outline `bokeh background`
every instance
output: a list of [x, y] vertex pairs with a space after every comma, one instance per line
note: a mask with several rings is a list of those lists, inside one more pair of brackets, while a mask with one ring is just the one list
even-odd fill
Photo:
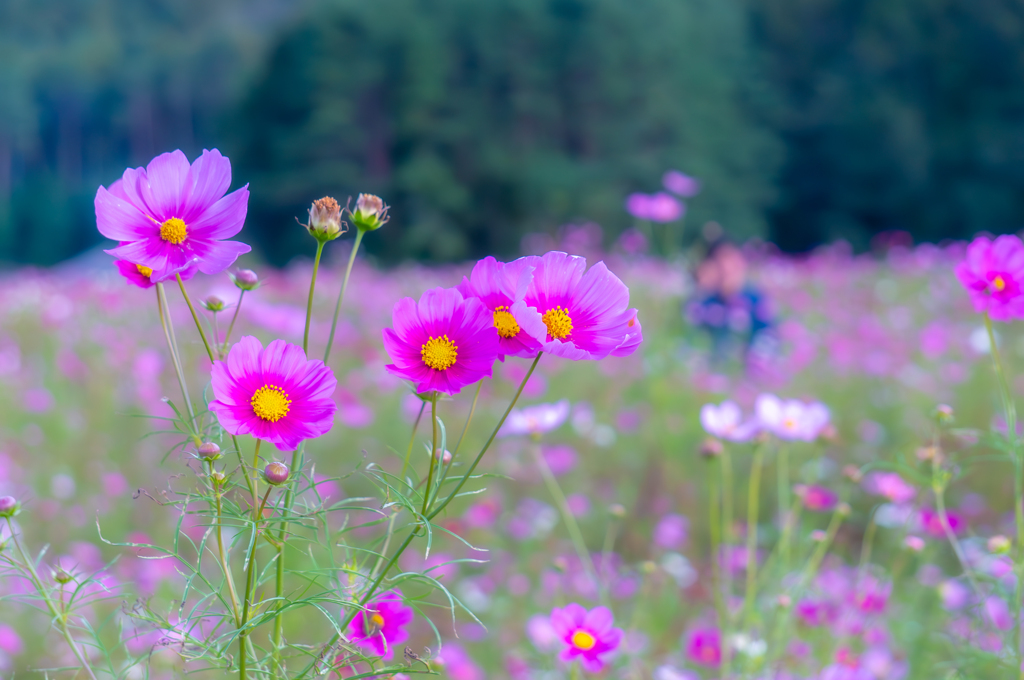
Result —
[[1024, 213], [1024, 5], [1014, 0], [329, 0], [6, 0], [0, 4], [0, 263], [52, 265], [98, 245], [92, 204], [96, 188], [163, 151], [181, 148], [192, 158], [204, 147], [218, 147], [232, 159], [236, 185], [249, 181], [253, 196], [245, 234], [264, 259], [280, 266], [309, 245], [294, 220], [318, 196], [377, 192], [395, 207], [388, 237], [366, 244], [384, 263], [414, 258], [448, 262], [486, 254], [515, 255], [524, 233], [551, 231], [568, 221], [596, 221], [610, 240], [631, 223], [622, 203], [628, 192], [657, 190], [662, 172], [671, 167], [701, 178], [705, 190], [688, 205], [686, 240], [713, 218], [736, 238], [763, 237], [794, 253], [840, 238], [864, 251], [876, 233], [897, 230], [931, 241], [1018, 229]]

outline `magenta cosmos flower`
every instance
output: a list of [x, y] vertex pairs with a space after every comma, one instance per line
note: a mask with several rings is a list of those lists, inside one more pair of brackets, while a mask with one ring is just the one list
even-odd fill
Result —
[[350, 639], [357, 644], [372, 651], [375, 655], [388, 659], [393, 657], [395, 648], [407, 640], [409, 636], [407, 628], [414, 618], [413, 608], [405, 605], [400, 590], [389, 590], [378, 596], [354, 617], [349, 628]]
[[456, 289], [435, 288], [424, 292], [418, 303], [411, 298], [404, 298], [395, 305], [393, 312], [393, 329], [383, 329], [384, 346], [394, 363], [385, 367], [391, 374], [415, 383], [418, 392], [435, 391], [451, 395], [457, 394], [461, 388], [491, 376], [493, 365], [498, 353], [498, 334], [494, 326], [493, 316], [478, 298], [466, 298]]
[[219, 273], [234, 263], [238, 256], [249, 251], [249, 246], [239, 242], [221, 240], [236, 235], [242, 228], [247, 211], [248, 185], [224, 196], [231, 183], [230, 161], [215, 150], [205, 150], [191, 166], [181, 150], [156, 156], [146, 168], [127, 169], [121, 178], [108, 188], [100, 187], [94, 199], [98, 230], [106, 237], [126, 243], [106, 252], [120, 259], [151, 269], [153, 281], [162, 281], [193, 266], [207, 275]]
[[[131, 284], [143, 289], [147, 289], [152, 287], [155, 283], [151, 279], [153, 272], [151, 268], [121, 260], [116, 260], [114, 263], [119, 273]], [[179, 273], [183, 280], [189, 280], [194, 276], [197, 270], [195, 263], [194, 263]], [[128, 242], [122, 242], [118, 245], [128, 245]]]
[[215, 399], [208, 407], [216, 415], [222, 427], [232, 435], [250, 434], [256, 438], [269, 441], [282, 451], [294, 451], [301, 441], [321, 436], [331, 429], [337, 406], [331, 397], [337, 385], [333, 372], [321, 361], [308, 361], [301, 347], [276, 339], [264, 349], [259, 340], [251, 336], [245, 336], [231, 349], [226, 360], [215, 362], [212, 371], [212, 387]]
[[803, 486], [799, 484], [796, 488], [796, 493], [802, 500], [804, 506], [809, 510], [817, 512], [825, 512], [830, 511], [836, 507], [839, 501], [839, 496], [829, 488], [816, 485]]
[[1024, 245], [1018, 237], [1013, 235], [1002, 235], [993, 241], [985, 237], [978, 237], [968, 246], [965, 260], [957, 266], [955, 272], [962, 285], [966, 288], [976, 312], [987, 312], [993, 320], [1006, 321], [1016, 318], [1024, 318], [1024, 296], [1021, 291], [1024, 286]]
[[465, 279], [455, 288], [466, 298], [478, 298], [492, 314], [494, 327], [498, 333], [499, 359], [504, 360], [505, 355], [532, 358], [539, 352], [547, 332], [540, 313], [535, 309], [527, 306], [523, 300], [531, 280], [533, 269], [524, 258], [507, 264], [499, 262], [494, 257], [488, 257], [476, 263], [469, 279]]
[[700, 628], [691, 631], [687, 638], [686, 649], [686, 654], [690, 661], [701, 666], [712, 667], [717, 666], [721, 663], [722, 655], [722, 643], [720, 631], [716, 628]]
[[553, 608], [550, 619], [552, 627], [565, 646], [558, 657], [567, 663], [578, 659], [584, 670], [593, 673], [601, 672], [621, 643], [623, 636], [623, 630], [613, 627], [613, 614], [608, 608], [600, 606], [588, 611], [579, 604], [570, 603], [565, 608]]
[[586, 259], [552, 250], [543, 256], [522, 258], [534, 267], [533, 278], [525, 296], [525, 303], [539, 312], [547, 330], [543, 351], [571, 360], [602, 359], [608, 356], [626, 356], [633, 353], [642, 341], [642, 331], [636, 309], [628, 309], [629, 289], [600, 262], [586, 271]]

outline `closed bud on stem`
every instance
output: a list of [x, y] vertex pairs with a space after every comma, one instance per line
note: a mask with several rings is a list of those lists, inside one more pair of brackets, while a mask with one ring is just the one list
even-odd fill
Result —
[[860, 483], [863, 478], [863, 474], [857, 466], [851, 465], [846, 465], [843, 469], [843, 475], [853, 483]]
[[287, 482], [290, 476], [290, 471], [287, 465], [282, 462], [276, 461], [268, 463], [264, 470], [264, 478], [266, 482], [272, 485], [278, 486]]
[[217, 312], [221, 311], [225, 308], [226, 304], [222, 299], [214, 295], [211, 295], [200, 301], [201, 305], [208, 310], [213, 312]]
[[563, 557], [558, 555], [553, 561], [553, 566], [559, 571], [565, 573], [568, 571], [569, 567], [568, 561]]
[[237, 287], [248, 292], [254, 290], [260, 286], [258, 275], [253, 270], [247, 269], [241, 269], [234, 273], [229, 274], [229, 276]]
[[452, 456], [451, 452], [447, 450], [442, 451], [438, 448], [435, 452], [435, 456], [443, 465], [447, 465], [451, 462]]
[[220, 448], [215, 442], [205, 442], [198, 447], [199, 456], [205, 460], [217, 460], [220, 456]]
[[1002, 535], [996, 535], [988, 539], [987, 546], [989, 551], [995, 554], [1006, 554], [1010, 552], [1011, 547], [1011, 543], [1010, 539]]
[[14, 497], [10, 496], [0, 497], [0, 517], [6, 518], [10, 518], [16, 515], [20, 509], [20, 505]]
[[341, 207], [333, 197], [324, 197], [313, 202], [309, 212], [309, 222], [303, 225], [311, 235], [319, 241], [324, 242], [334, 240], [345, 232], [347, 226], [341, 218]]
[[57, 567], [53, 573], [53, 577], [56, 582], [62, 585], [66, 584], [72, 581], [73, 579], [72, 575], [67, 572], [61, 567]]
[[824, 541], [827, 537], [827, 533], [823, 530], [818, 529], [811, 532], [810, 536], [811, 540], [816, 542], [820, 542]]
[[377, 230], [389, 220], [388, 212], [389, 208], [380, 197], [370, 194], [359, 194], [354, 211], [349, 210], [350, 217], [354, 225], [362, 232]]
[[786, 594], [780, 594], [777, 599], [777, 603], [780, 607], [785, 608], [789, 608], [792, 604], [792, 600], [790, 596]]
[[910, 550], [917, 553], [921, 552], [925, 548], [926, 544], [924, 539], [918, 536], [912, 535], [907, 535], [904, 540], [904, 546]]
[[723, 444], [717, 439], [709, 437], [704, 440], [700, 445], [699, 452], [701, 456], [709, 460], [717, 457], [721, 455], [723, 451]]
[[942, 425], [948, 425], [952, 423], [954, 419], [954, 412], [952, 407], [946, 404], [940, 404], [935, 408], [934, 415], [937, 422]]
[[616, 503], [609, 506], [608, 511], [611, 516], [618, 519], [622, 519], [626, 516], [627, 512], [624, 506]]
[[851, 506], [845, 502], [841, 502], [836, 506], [836, 511], [840, 516], [847, 517], [851, 514], [852, 510]]
[[215, 486], [222, 484], [225, 479], [225, 475], [219, 471], [215, 471], [210, 474], [210, 478], [213, 482]]
[[642, 572], [646, 574], [653, 574], [658, 570], [658, 566], [655, 562], [650, 560], [645, 560], [647, 561], [642, 562], [640, 566]]

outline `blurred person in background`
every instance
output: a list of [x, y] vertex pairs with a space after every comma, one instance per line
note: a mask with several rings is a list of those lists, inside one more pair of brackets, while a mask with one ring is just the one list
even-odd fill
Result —
[[707, 332], [712, 340], [711, 360], [713, 364], [721, 365], [737, 357], [746, 367], [754, 357], [767, 357], [774, 353], [777, 344], [773, 331], [773, 314], [769, 300], [747, 277], [748, 266], [746, 258], [740, 247], [723, 235], [717, 224], [711, 223], [704, 229], [709, 244], [704, 257], [695, 270], [696, 288], [694, 294], [684, 305], [683, 315], [690, 324]]

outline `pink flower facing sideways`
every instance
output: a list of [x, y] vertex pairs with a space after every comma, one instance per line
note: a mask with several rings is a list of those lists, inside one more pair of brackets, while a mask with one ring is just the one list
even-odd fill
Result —
[[386, 660], [393, 658], [395, 648], [405, 642], [410, 637], [407, 628], [414, 618], [414, 612], [412, 608], [404, 604], [401, 592], [397, 590], [389, 590], [378, 596], [353, 618], [349, 628], [350, 640]]
[[772, 394], [762, 394], [757, 398], [755, 406], [756, 416], [762, 428], [784, 440], [795, 440], [814, 441], [829, 423], [830, 417], [828, 408], [819, 402], [805, 403], [798, 400], [782, 400]]
[[248, 193], [247, 185], [225, 196], [231, 182], [230, 161], [215, 150], [205, 150], [191, 166], [181, 150], [156, 156], [146, 168], [126, 169], [122, 177], [108, 188], [100, 187], [94, 200], [98, 229], [104, 236], [123, 243], [107, 252], [120, 260], [153, 270], [150, 277], [156, 283], [172, 277], [177, 273], [197, 269], [206, 274], [216, 274], [226, 269], [242, 254], [250, 251], [248, 244], [222, 240], [236, 235], [242, 228], [247, 210]]
[[492, 314], [494, 327], [498, 335], [499, 359], [503, 361], [506, 355], [533, 358], [541, 348], [547, 331], [540, 313], [534, 308], [528, 307], [523, 300], [532, 278], [533, 268], [524, 258], [510, 263], [502, 263], [491, 257], [486, 257], [475, 265], [469, 279], [465, 278], [456, 288], [465, 298], [478, 298]]
[[212, 371], [212, 387], [215, 399], [209, 406], [225, 430], [233, 435], [249, 434], [272, 443], [282, 451], [294, 451], [301, 441], [321, 436], [331, 429], [337, 406], [332, 397], [338, 383], [331, 369], [321, 361], [308, 361], [302, 348], [279, 339], [273, 341], [264, 349], [259, 340], [251, 336], [245, 336], [231, 349], [226, 360], [215, 362]]
[[540, 312], [547, 331], [542, 351], [571, 360], [598, 360], [610, 356], [627, 356], [633, 353], [642, 341], [642, 331], [636, 309], [628, 308], [629, 290], [601, 261], [586, 271], [586, 259], [552, 250], [541, 257], [521, 258], [534, 267], [533, 278], [525, 296], [525, 303]]
[[600, 606], [588, 611], [578, 603], [570, 603], [565, 608], [553, 608], [550, 619], [552, 628], [565, 646], [558, 657], [568, 663], [578, 660], [585, 671], [591, 673], [600, 673], [609, 662], [621, 643], [623, 636], [623, 630], [613, 627], [614, 622], [612, 613], [608, 608]]
[[838, 494], [828, 488], [816, 485], [804, 486], [798, 485], [795, 490], [797, 495], [802, 499], [803, 504], [808, 510], [816, 512], [825, 512], [833, 510], [837, 506], [839, 499]]
[[393, 329], [383, 329], [384, 347], [394, 363], [385, 367], [390, 373], [415, 384], [418, 392], [435, 391], [451, 395], [457, 394], [461, 388], [492, 375], [492, 368], [499, 351], [498, 337], [492, 314], [478, 298], [466, 298], [456, 289], [435, 288], [424, 292], [418, 303], [411, 298], [404, 298], [395, 305], [393, 312]]
[[700, 422], [707, 433], [713, 436], [736, 442], [746, 442], [759, 433], [759, 423], [755, 421], [743, 422], [741, 409], [735, 402], [725, 401], [721, 405], [705, 404], [700, 410]]
[[972, 304], [977, 312], [987, 312], [993, 320], [1006, 321], [1016, 318], [1024, 318], [1024, 297], [1021, 290], [1024, 285], [1024, 245], [1018, 237], [1013, 235], [1004, 235], [991, 240], [986, 237], [978, 237], [968, 246], [965, 259], [955, 269], [956, 275], [969, 294]]

